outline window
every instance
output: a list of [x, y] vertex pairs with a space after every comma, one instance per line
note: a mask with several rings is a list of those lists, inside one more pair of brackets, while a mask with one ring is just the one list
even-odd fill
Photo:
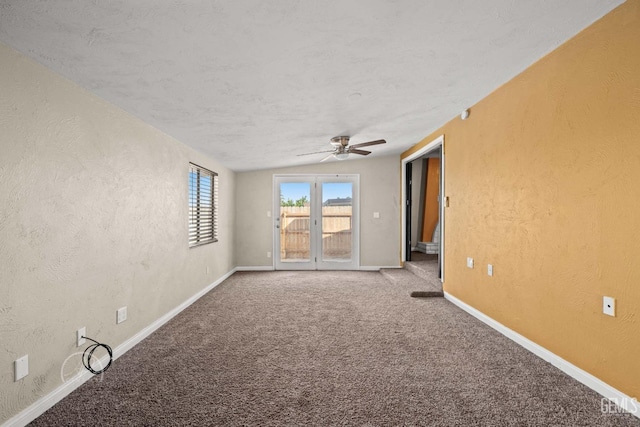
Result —
[[189, 178], [189, 237], [188, 239], [190, 247], [211, 243], [217, 241], [217, 214], [218, 184], [217, 173], [211, 171], [194, 164], [190, 163]]

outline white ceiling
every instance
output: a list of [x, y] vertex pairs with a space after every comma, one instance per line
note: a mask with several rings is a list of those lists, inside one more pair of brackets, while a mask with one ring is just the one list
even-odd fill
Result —
[[277, 0], [215, 0], [211, 1], [127, 0], [112, 1], [90, 0], [0, 0], [0, 41], [8, 45], [179, 140], [219, 160], [233, 170], [240, 171], [318, 162], [324, 155], [297, 157], [301, 153], [330, 149], [329, 138], [342, 134], [353, 135], [352, 143], [384, 138], [388, 144], [371, 147], [372, 156], [400, 153], [485, 96], [619, 4], [621, 0]]

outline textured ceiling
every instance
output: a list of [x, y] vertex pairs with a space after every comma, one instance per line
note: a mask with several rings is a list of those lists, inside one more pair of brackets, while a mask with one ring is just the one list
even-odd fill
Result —
[[301, 153], [330, 149], [329, 138], [342, 134], [353, 135], [352, 143], [384, 138], [388, 144], [371, 147], [372, 156], [402, 152], [618, 5], [620, 0], [335, 0], [313, 1], [289, 0], [201, 1], [0, 0], [0, 41], [8, 45], [170, 135], [238, 171], [318, 162], [324, 155], [297, 157]]

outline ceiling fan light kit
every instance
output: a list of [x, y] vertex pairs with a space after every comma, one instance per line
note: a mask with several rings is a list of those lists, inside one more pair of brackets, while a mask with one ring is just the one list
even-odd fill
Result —
[[320, 161], [325, 161], [333, 157], [338, 160], [344, 160], [348, 158], [350, 153], [351, 154], [367, 155], [371, 153], [370, 151], [358, 149], [361, 147], [382, 144], [387, 142], [384, 140], [377, 140], [356, 144], [349, 146], [350, 136], [336, 136], [331, 139], [330, 143], [334, 148], [331, 150], [300, 154], [298, 156], [322, 153], [325, 152], [330, 152], [330, 154]]

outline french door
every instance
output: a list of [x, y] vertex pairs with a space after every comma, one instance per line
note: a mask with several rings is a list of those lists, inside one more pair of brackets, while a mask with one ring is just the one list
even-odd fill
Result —
[[359, 175], [274, 175], [274, 249], [275, 269], [280, 270], [305, 270], [326, 269], [330, 270], [351, 269], [359, 269]]

